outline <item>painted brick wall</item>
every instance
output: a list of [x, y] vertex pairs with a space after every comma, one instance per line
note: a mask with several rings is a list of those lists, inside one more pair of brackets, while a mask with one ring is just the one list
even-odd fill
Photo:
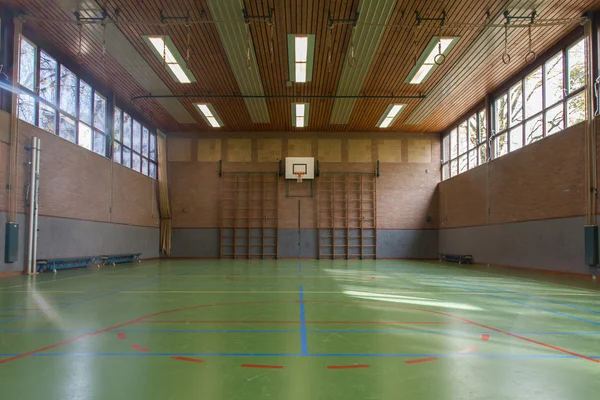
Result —
[[584, 123], [571, 128], [523, 148], [484, 165], [443, 182], [439, 185], [440, 195], [440, 228], [449, 228], [570, 217], [585, 215], [584, 168]]

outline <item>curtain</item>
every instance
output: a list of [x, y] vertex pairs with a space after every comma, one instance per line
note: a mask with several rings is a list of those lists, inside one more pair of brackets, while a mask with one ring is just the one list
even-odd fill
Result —
[[159, 131], [157, 135], [158, 147], [158, 168], [159, 206], [160, 222], [161, 250], [165, 255], [170, 255], [171, 249], [172, 226], [171, 213], [168, 185], [167, 166], [167, 149], [166, 136]]

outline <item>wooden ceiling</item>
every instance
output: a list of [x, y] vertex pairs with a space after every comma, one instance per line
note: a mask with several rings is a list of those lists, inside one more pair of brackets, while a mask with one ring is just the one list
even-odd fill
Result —
[[[273, 56], [270, 51], [270, 27], [264, 22], [251, 20], [252, 39], [264, 91], [268, 95], [335, 95], [352, 33], [350, 25], [336, 25], [332, 32], [331, 64], [327, 63], [327, 15], [340, 19], [353, 18], [360, 0], [243, 0], [250, 15], [267, 15], [270, 9], [274, 9]], [[422, 29], [406, 29], [397, 25], [416, 25], [415, 11], [424, 17], [439, 17], [445, 10], [447, 23], [486, 23], [487, 15], [499, 15], [505, 9], [538, 9], [538, 18], [578, 18], [587, 10], [600, 7], [600, 1], [584, 0], [573, 1], [549, 0], [526, 1], [472, 0], [398, 0], [361, 91], [368, 95], [427, 95], [434, 90], [482, 32], [482, 28], [449, 27], [442, 31], [444, 35], [462, 37], [444, 64], [438, 68], [424, 85], [408, 85], [404, 80], [413, 66], [415, 53], [420, 53], [437, 32], [438, 22], [423, 22]], [[358, 99], [347, 125], [331, 125], [329, 121], [334, 99], [310, 99], [309, 127], [298, 131], [327, 132], [365, 132], [378, 130], [375, 126], [388, 104], [396, 101], [409, 104], [389, 131], [439, 132], [444, 130], [465, 112], [482, 101], [485, 95], [526, 65], [524, 55], [527, 51], [527, 29], [520, 29], [511, 36], [510, 48], [514, 58], [508, 67], [500, 61], [503, 32], [499, 29], [491, 52], [483, 52], [472, 71], [465, 71], [469, 76], [445, 92], [445, 96], [431, 106], [432, 110], [419, 125], [407, 125], [403, 123], [423, 100]], [[185, 56], [187, 45], [187, 27], [180, 25], [119, 24], [120, 30], [175, 95], [216, 94], [239, 94], [239, 88], [214, 23], [190, 25], [191, 41], [189, 67], [198, 81], [191, 84], [181, 84], [174, 81], [142, 39], [142, 35], [170, 35], [180, 52]], [[83, 68], [108, 87], [113, 88], [121, 103], [127, 103], [131, 97], [148, 94], [115, 59], [109, 56], [102, 63], [102, 46], [83, 29], [83, 55], [78, 59], [79, 29], [73, 24], [30, 21], [25, 24], [24, 32], [46, 41], [66, 55], [83, 63]], [[192, 21], [212, 21], [206, 0], [95, 0], [97, 5], [107, 10], [111, 18], [116, 18], [114, 10], [119, 9], [118, 19], [122, 21], [160, 22], [160, 11], [165, 17], [184, 16], [189, 11]], [[267, 99], [271, 123], [253, 124], [242, 99], [210, 99], [225, 125], [224, 131], [292, 131], [290, 99]], [[287, 34], [316, 34], [313, 81], [287, 87], [288, 75]], [[179, 100], [197, 122], [193, 124], [180, 124], [155, 100], [143, 99], [135, 102], [137, 108], [147, 119], [166, 131], [210, 131], [192, 104], [202, 99], [183, 99]], [[10, 6], [32, 16], [53, 19], [76, 19], [58, 0], [3, 0]], [[533, 44], [538, 54], [549, 48], [572, 29], [574, 25], [535, 29]]]

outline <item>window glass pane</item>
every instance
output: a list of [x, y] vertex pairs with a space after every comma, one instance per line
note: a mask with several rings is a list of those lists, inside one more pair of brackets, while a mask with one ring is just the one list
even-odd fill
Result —
[[546, 90], [546, 107], [556, 103], [563, 98], [563, 53], [561, 52], [546, 62], [545, 66], [546, 74], [545, 82]]
[[448, 134], [447, 136], [444, 137], [442, 141], [442, 160], [443, 162], [447, 162], [449, 159], [450, 152], [449, 145], [450, 138]]
[[564, 126], [563, 109], [563, 104], [561, 103], [556, 106], [547, 110], [545, 115], [546, 121], [546, 136], [551, 135], [562, 130]]
[[133, 127], [132, 146], [132, 150], [138, 153], [140, 153], [141, 149], [141, 126], [137, 121], [133, 120]]
[[487, 133], [486, 116], [486, 112], [484, 111], [480, 111], [479, 114], [479, 133], [480, 143], [486, 142], [487, 138]]
[[458, 146], [459, 154], [464, 154], [467, 150], [467, 124], [465, 121], [463, 124], [459, 125], [458, 130]]
[[55, 133], [55, 123], [56, 113], [55, 109], [49, 106], [39, 103], [39, 111], [38, 109], [39, 115], [38, 126], [43, 129], [51, 133]]
[[80, 122], [78, 126], [79, 127], [78, 134], [78, 144], [83, 147], [89, 150], [92, 150], [92, 132], [90, 127]]
[[115, 140], [120, 142], [122, 141], [121, 132], [121, 122], [122, 114], [120, 109], [115, 107], [114, 112], [114, 119], [113, 126], [114, 138]]
[[92, 88], [88, 84], [81, 80], [80, 81], [79, 104], [79, 120], [91, 125], [92, 121]]
[[523, 91], [522, 83], [520, 82], [514, 86], [510, 88], [509, 93], [509, 111], [510, 117], [509, 125], [514, 126], [522, 122], [523, 118], [523, 103], [522, 99]]
[[21, 44], [19, 64], [19, 84], [33, 92], [35, 85], [35, 79], [36, 67], [35, 63], [36, 57], [36, 47], [24, 38], [22, 36], [20, 39]]
[[156, 179], [156, 164], [155, 164], [151, 162], [149, 166], [149, 176], [155, 179]]
[[452, 160], [450, 163], [450, 167], [451, 177], [453, 177], [457, 175], [458, 173], [458, 161], [456, 160]]
[[585, 70], [586, 72], [585, 63], [585, 39], [583, 39], [569, 49], [568, 50], [568, 70], [569, 90], [569, 94], [585, 85]]
[[69, 117], [66, 116], [61, 113], [59, 119], [59, 136], [74, 143], [76, 142], [76, 138], [75, 121]]
[[93, 147], [93, 151], [98, 154], [105, 156], [106, 150], [106, 141], [105, 137], [101, 132], [95, 131], [94, 130]]
[[495, 115], [494, 113], [495, 121], [495, 132], [499, 132], [507, 128], [507, 95], [503, 95], [495, 101], [494, 109]]
[[149, 147], [149, 132], [147, 128], [143, 127], [142, 136], [142, 155], [146, 157], [148, 157]]
[[450, 157], [452, 158], [456, 158], [458, 151], [457, 130], [453, 129], [450, 134], [450, 146], [451, 148], [450, 153]]
[[479, 147], [479, 165], [481, 165], [487, 162], [487, 154], [486, 147], [487, 146], [483, 145]]
[[31, 124], [35, 124], [35, 101], [33, 97], [25, 94], [19, 94], [17, 97], [18, 117], [22, 120]]
[[469, 118], [469, 149], [472, 149], [476, 147], [478, 143], [478, 134], [477, 119], [477, 115], [475, 114]]
[[543, 119], [541, 115], [526, 122], [525, 127], [525, 138], [526, 144], [530, 144], [538, 140], [543, 138]]
[[569, 127], [581, 122], [585, 120], [585, 114], [586, 110], [585, 101], [585, 92], [582, 92], [577, 95], [567, 100], [567, 126]]
[[474, 150], [469, 151], [468, 155], [469, 161], [469, 169], [471, 169], [477, 166], [478, 165], [477, 160], [477, 149], [472, 149]]
[[509, 137], [510, 135], [510, 146], [509, 151], [513, 151], [518, 149], [522, 147], [523, 145], [523, 129], [522, 125], [510, 130]]
[[525, 77], [525, 110], [526, 118], [530, 117], [541, 111], [543, 107], [542, 69], [541, 66]]
[[149, 151], [150, 159], [156, 161], [157, 157], [156, 150], [156, 144], [157, 136], [153, 134], [151, 134], [150, 137], [150, 149]]
[[136, 154], [137, 153], [132, 153], [132, 164], [131, 168], [139, 172], [141, 169], [141, 159], [140, 155]]
[[40, 61], [40, 73], [39, 96], [43, 99], [53, 104], [56, 104], [57, 82], [57, 63], [58, 62], [41, 50]]
[[449, 163], [442, 165], [442, 180], [445, 180], [449, 178], [450, 177], [449, 174], [450, 170], [449, 167]]
[[131, 146], [131, 126], [132, 120], [130, 116], [126, 113], [123, 113], [123, 145], [130, 148]]
[[144, 158], [142, 160], [142, 172], [144, 175], [148, 175], [148, 159]]
[[500, 157], [508, 153], [508, 140], [507, 133], [502, 134], [502, 135], [495, 137], [494, 141], [495, 145], [495, 158]]
[[60, 68], [60, 109], [73, 116], [77, 115], [76, 114], [77, 100], [77, 79], [75, 75], [68, 69], [61, 65]]
[[466, 154], [459, 157], [459, 165], [458, 169], [459, 169], [458, 173], [460, 174], [466, 171], [467, 171], [468, 163], [467, 164], [468, 159]]
[[122, 163], [123, 165], [128, 167], [131, 168], [131, 152], [129, 148], [123, 147], [123, 156]]
[[119, 143], [115, 142], [113, 144], [113, 160], [117, 163], [122, 163], [121, 145]]
[[94, 119], [93, 123], [95, 128], [105, 133], [106, 123], [106, 99], [100, 95], [96, 92], [94, 95]]

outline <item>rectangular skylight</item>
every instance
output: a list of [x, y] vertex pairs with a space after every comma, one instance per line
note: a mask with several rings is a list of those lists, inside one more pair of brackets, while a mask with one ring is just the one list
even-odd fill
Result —
[[460, 37], [444, 37], [434, 36], [430, 41], [405, 80], [406, 83], [415, 84], [419, 84], [424, 82], [428, 79], [438, 66], [444, 62], [446, 57], [458, 41]]
[[406, 107], [406, 104], [390, 104], [386, 109], [377, 124], [377, 127], [382, 128], [387, 128], [393, 124], [400, 114], [402, 110]]
[[292, 126], [299, 128], [305, 128], [308, 124], [308, 119], [309, 103], [292, 103]]
[[221, 119], [216, 113], [212, 104], [205, 103], [207, 104], [196, 103], [195, 105], [199, 110], [201, 115], [207, 124], [215, 128], [222, 127], [224, 125]]
[[304, 83], [312, 80], [312, 66], [314, 55], [314, 35], [290, 35], [288, 37], [288, 44], [289, 62], [290, 66], [289, 71], [290, 77], [290, 81], [298, 83]]
[[143, 36], [143, 38], [152, 50], [153, 52], [166, 67], [171, 76], [177, 81], [181, 83], [187, 83], [196, 82], [195, 78], [187, 66], [183, 58], [168, 35], [163, 35], [161, 36]]

